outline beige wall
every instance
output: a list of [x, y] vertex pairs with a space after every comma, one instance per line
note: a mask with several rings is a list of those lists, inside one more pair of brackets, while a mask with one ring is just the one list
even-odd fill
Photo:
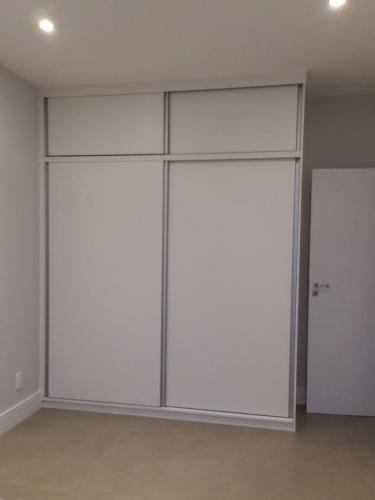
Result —
[[[36, 88], [0, 67], [0, 302], [0, 413], [38, 390], [39, 360], [38, 308], [38, 217], [37, 102]], [[15, 374], [19, 371], [23, 371], [23, 390], [15, 392]]]
[[306, 105], [304, 159], [303, 199], [302, 206], [301, 285], [300, 329], [299, 346], [298, 385], [301, 389], [306, 385], [307, 328], [308, 262], [311, 177], [312, 168], [342, 168], [375, 167], [375, 96], [345, 96], [343, 97], [327, 97], [308, 99]]

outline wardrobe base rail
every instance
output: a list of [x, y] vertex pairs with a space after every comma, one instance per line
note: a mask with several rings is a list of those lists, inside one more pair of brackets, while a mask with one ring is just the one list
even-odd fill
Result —
[[250, 415], [224, 412], [165, 407], [154, 407], [130, 405], [107, 403], [92, 402], [77, 400], [54, 398], [43, 398], [41, 407], [53, 409], [73, 410], [122, 415], [169, 419], [240, 426], [285, 431], [295, 431], [295, 421], [291, 418]]

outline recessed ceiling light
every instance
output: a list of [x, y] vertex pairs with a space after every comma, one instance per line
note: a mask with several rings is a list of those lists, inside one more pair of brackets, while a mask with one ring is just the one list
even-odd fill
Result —
[[53, 22], [50, 20], [46, 18], [43, 19], [39, 21], [39, 27], [43, 32], [47, 33], [51, 33], [53, 32], [55, 28]]
[[330, 5], [332, 8], [337, 9], [345, 5], [346, 4], [346, 0], [329, 0]]

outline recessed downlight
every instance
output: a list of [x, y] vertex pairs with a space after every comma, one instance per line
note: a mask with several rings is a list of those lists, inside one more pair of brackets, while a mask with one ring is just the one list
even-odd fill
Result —
[[330, 6], [334, 9], [337, 9], [344, 6], [346, 4], [346, 0], [329, 0], [329, 2]]
[[50, 20], [46, 18], [40, 20], [38, 25], [39, 25], [40, 30], [46, 33], [51, 33], [53, 32], [55, 28], [54, 23]]

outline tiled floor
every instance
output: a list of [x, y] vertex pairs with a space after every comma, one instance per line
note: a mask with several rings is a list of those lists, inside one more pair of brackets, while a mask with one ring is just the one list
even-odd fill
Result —
[[0, 499], [5, 500], [124, 500], [356, 500], [375, 500], [375, 419], [368, 418], [301, 415], [299, 419], [299, 429], [296, 434], [216, 425], [43, 409], [19, 426], [0, 438]]

